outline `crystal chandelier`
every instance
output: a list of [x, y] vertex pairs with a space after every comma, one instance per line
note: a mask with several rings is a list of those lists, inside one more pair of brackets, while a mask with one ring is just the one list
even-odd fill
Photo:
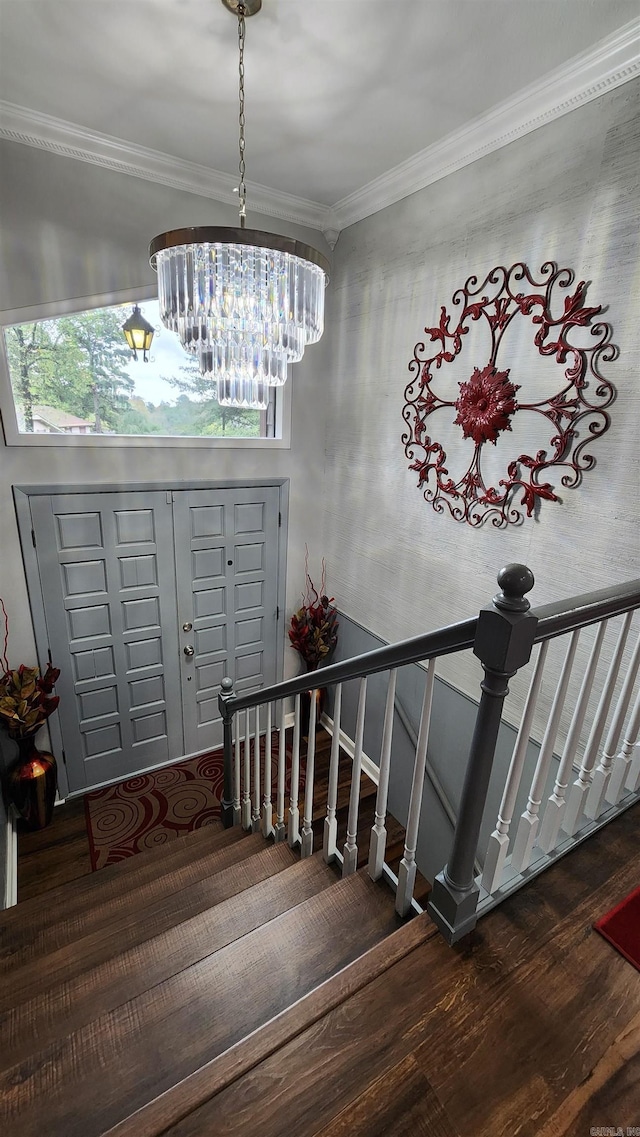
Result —
[[244, 71], [245, 18], [259, 12], [263, 0], [221, 0], [238, 18], [239, 70], [239, 227], [204, 227], [176, 229], [155, 237], [149, 248], [150, 263], [157, 272], [160, 318], [166, 327], [177, 334], [185, 350], [197, 358], [201, 374], [215, 382], [218, 401], [224, 405], [266, 409], [270, 388], [285, 384], [288, 364], [301, 360], [306, 346], [320, 340], [324, 324], [324, 293], [330, 267], [326, 258], [310, 246], [288, 237], [246, 228]]

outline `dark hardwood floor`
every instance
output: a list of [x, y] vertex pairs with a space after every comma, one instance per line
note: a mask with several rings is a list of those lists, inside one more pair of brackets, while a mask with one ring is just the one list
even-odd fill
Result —
[[[628, 810], [482, 919], [475, 931], [453, 950], [444, 943], [426, 914], [398, 924], [388, 892], [361, 874], [343, 881], [316, 856], [300, 862], [286, 846], [269, 847], [259, 835], [202, 831], [89, 876], [81, 807], [61, 805], [48, 832], [20, 838], [24, 904], [4, 914], [0, 948], [0, 1108], [15, 1136], [96, 1137], [236, 1137], [247, 1130], [273, 1137], [292, 1130], [306, 1137], [585, 1137], [599, 1129], [630, 1136], [640, 1124], [640, 974], [593, 929], [593, 922], [638, 886], [640, 804]], [[375, 788], [364, 781], [358, 853], [364, 864]], [[327, 774], [328, 741], [318, 739], [318, 793]], [[341, 828], [345, 830], [349, 759], [340, 773]], [[389, 820], [390, 853], [401, 855], [402, 829]], [[38, 895], [53, 888], [50, 904], [39, 904]], [[322, 808], [313, 826], [322, 831]]]
[[[464, 943], [451, 950], [432, 927], [420, 943], [371, 982], [349, 994], [338, 1005], [164, 1132], [167, 1137], [231, 1137], [250, 1128], [265, 1137], [279, 1137], [285, 1129], [318, 1137], [583, 1137], [600, 1131], [631, 1136], [640, 1124], [640, 977], [635, 969], [591, 928], [594, 920], [637, 886], [640, 862], [637, 839], [640, 806], [634, 807], [486, 916]], [[412, 923], [429, 922], [425, 913]]]
[[91, 872], [91, 865], [85, 819], [85, 808], [83, 798], [67, 801], [55, 807], [52, 821], [47, 828], [39, 832], [30, 832], [19, 827], [18, 836], [18, 901], [20, 902], [41, 894], [61, 884]]

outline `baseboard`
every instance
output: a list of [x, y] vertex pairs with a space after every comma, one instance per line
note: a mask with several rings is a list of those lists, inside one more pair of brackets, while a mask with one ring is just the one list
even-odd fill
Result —
[[16, 815], [13, 806], [9, 806], [7, 821], [5, 828], [5, 871], [4, 894], [2, 898], [2, 906], [4, 910], [17, 904], [17, 883], [18, 849]]
[[[362, 757], [362, 770], [376, 786], [379, 782], [379, 768], [363, 750]], [[349, 756], [353, 760], [355, 753], [355, 743], [353, 739], [341, 729], [339, 733], [339, 740], [340, 746]], [[334, 732], [334, 723], [332, 718], [324, 712], [319, 722], [333, 738]]]

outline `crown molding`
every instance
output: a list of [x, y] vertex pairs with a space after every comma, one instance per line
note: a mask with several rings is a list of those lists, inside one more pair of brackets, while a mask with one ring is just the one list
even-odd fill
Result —
[[591, 49], [575, 57], [543, 78], [445, 138], [415, 155], [336, 203], [334, 208], [341, 230], [416, 192], [615, 88], [640, 75], [640, 18], [625, 25]]
[[[333, 207], [251, 183], [251, 210], [323, 232], [333, 249], [341, 230], [371, 215], [629, 81], [640, 74], [640, 19], [630, 22], [593, 47], [432, 146], [428, 147], [336, 203]], [[235, 177], [106, 135], [8, 102], [0, 101], [0, 137], [229, 204], [237, 205]]]
[[[74, 159], [216, 200], [237, 207], [237, 178], [230, 175], [104, 134], [87, 129], [72, 123], [0, 99], [0, 138], [42, 149], [63, 157]], [[251, 183], [251, 211], [294, 222], [321, 231], [330, 212], [327, 206], [277, 190]]]

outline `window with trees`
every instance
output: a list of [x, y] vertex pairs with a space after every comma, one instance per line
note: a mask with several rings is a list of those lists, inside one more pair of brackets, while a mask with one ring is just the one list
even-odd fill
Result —
[[263, 438], [273, 434], [273, 406], [265, 412], [219, 405], [215, 396], [215, 385], [200, 374], [197, 361], [184, 352], [175, 336], [160, 327], [157, 299], [142, 303], [143, 315], [156, 328], [149, 361], [134, 360], [123, 336], [122, 326], [131, 311], [131, 304], [99, 308], [7, 326], [3, 335], [19, 434], [143, 436], [219, 438]]

